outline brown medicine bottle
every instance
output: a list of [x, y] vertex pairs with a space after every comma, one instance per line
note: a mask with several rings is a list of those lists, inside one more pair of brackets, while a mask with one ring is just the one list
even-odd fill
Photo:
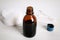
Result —
[[27, 8], [26, 14], [23, 19], [23, 35], [30, 38], [31, 37], [33, 37], [36, 33], [36, 25], [37, 23], [35, 15], [34, 17], [33, 7], [29, 6]]

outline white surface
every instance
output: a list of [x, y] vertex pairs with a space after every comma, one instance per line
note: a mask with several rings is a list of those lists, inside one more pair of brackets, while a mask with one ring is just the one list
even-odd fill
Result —
[[[1, 21], [0, 24], [0, 40], [60, 40], [60, 30], [59, 32], [60, 28], [60, 24], [59, 26], [60, 22], [60, 17], [59, 19], [60, 13], [59, 15], [60, 11], [60, 0], [0, 0], [0, 10], [2, 10], [2, 13], [5, 18], [4, 22], [5, 22], [6, 25], [4, 25]], [[24, 16], [26, 12], [26, 7], [30, 5], [33, 6], [35, 15], [36, 15], [38, 24], [37, 25], [37, 29], [35, 37], [31, 38], [27, 38], [22, 35], [21, 32], [22, 34], [22, 28], [21, 30], [22, 26], [22, 21]], [[50, 32], [48, 32], [44, 26], [45, 25], [48, 23], [53, 23], [55, 26], [54, 31]], [[46, 18], [48, 17], [41, 15], [43, 14], [39, 12], [39, 10], [43, 10], [41, 11], [46, 14], [52, 18], [53, 20], [54, 21], [50, 21], [49, 19]], [[11, 26], [14, 25], [14, 22], [12, 21], [17, 21], [15, 22], [18, 26], [19, 24], [19, 27], [15, 27]]]

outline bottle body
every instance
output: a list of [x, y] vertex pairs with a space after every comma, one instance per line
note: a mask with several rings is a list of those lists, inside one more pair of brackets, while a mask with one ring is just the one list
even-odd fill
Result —
[[[36, 33], [36, 17], [35, 19], [33, 15], [29, 15], [29, 19], [25, 20], [23, 20], [23, 32], [24, 36], [29, 37], [33, 37]], [[26, 15], [24, 19], [28, 18], [28, 15]], [[31, 17], [32, 17], [32, 18], [31, 19]]]

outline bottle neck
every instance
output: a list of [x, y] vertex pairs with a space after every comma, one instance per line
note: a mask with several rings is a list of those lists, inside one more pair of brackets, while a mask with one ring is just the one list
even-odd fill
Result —
[[32, 15], [33, 13], [33, 8], [32, 7], [28, 7], [26, 11], [27, 16], [28, 15]]
[[29, 15], [33, 15], [35, 13], [31, 12], [27, 12], [26, 14]]

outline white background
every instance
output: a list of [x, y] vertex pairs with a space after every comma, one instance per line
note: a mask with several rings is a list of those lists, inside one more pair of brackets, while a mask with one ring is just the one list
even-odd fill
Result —
[[[59, 18], [60, 14], [59, 15], [60, 11], [60, 0], [0, 0], [0, 11], [2, 11], [2, 13], [5, 19], [4, 22], [5, 22], [5, 26], [1, 21], [0, 24], [0, 40], [60, 40], [60, 30], [59, 32], [60, 28], [60, 16]], [[34, 13], [37, 19], [37, 28], [35, 37], [31, 38], [27, 38], [22, 35], [22, 25], [23, 21], [22, 23], [23, 18], [26, 13], [26, 10], [27, 6], [33, 6], [34, 9]], [[47, 23], [53, 23], [54, 25], [54, 31], [51, 32], [47, 31], [45, 27], [43, 26], [46, 26]], [[48, 19], [48, 18], [49, 17], [45, 16], [40, 12], [38, 11], [41, 10], [44, 14], [48, 15], [51, 19], [52, 20]], [[14, 26], [14, 22], [18, 25], [20, 26], [16, 27], [12, 26], [13, 24]]]

